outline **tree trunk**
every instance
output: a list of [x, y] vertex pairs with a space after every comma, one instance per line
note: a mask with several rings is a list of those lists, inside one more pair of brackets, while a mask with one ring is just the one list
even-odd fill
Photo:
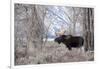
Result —
[[84, 29], [85, 33], [84, 31], [85, 35], [84, 34], [85, 38], [85, 49], [86, 51], [91, 50], [95, 49], [94, 48], [94, 35], [93, 31], [94, 33], [93, 20], [93, 9], [91, 8], [86, 8], [88, 9], [84, 9]]

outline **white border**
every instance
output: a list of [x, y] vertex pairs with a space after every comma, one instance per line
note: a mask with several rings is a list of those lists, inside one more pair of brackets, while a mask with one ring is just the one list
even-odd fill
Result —
[[14, 2], [15, 1], [11, 0], [11, 6], [10, 4], [11, 8], [10, 7], [11, 11], [10, 13], [11, 15], [10, 19], [11, 21], [10, 31], [11, 29], [10, 36], [10, 40], [11, 38], [10, 43], [10, 49], [11, 47], [10, 52], [11, 54], [9, 55], [11, 56], [10, 59], [10, 67], [13, 68], [14, 68]]
[[[49, 69], [50, 69], [54, 68], [55, 69], [55, 65], [56, 67], [58, 64], [58, 68], [59, 67], [59, 65], [62, 65], [60, 67], [62, 66], [65, 67], [66, 67], [66, 64], [69, 69], [72, 64], [73, 64], [77, 66], [80, 66], [78, 65], [83, 66], [82, 64], [86, 64], [90, 63], [91, 65], [95, 63], [87, 62], [88, 63], [84, 62], [85, 63], [81, 62], [76, 63], [78, 62], [61, 63], [49, 64], [33, 65], [35, 64], [31, 65], [22, 65], [14, 66], [14, 3], [18, 3], [29, 4], [35, 4], [50, 5], [55, 5], [66, 6], [81, 7], [87, 7], [94, 8], [95, 11], [95, 6], [93, 5], [89, 2], [87, 2], [83, 0], [77, 0], [79, 1], [73, 0], [63, 0], [65, 1], [60, 0], [56, 1], [58, 0], [12, 0], [11, 3], [11, 64], [10, 65], [12, 69], [30, 69], [28, 68], [41, 69], [39, 68], [47, 69], [49, 66]], [[60, 68], [59, 68], [57, 69], [62, 69]], [[86, 66], [88, 66], [87, 64]]]
[[57, 5], [66, 6], [70, 6], [83, 7], [88, 7], [92, 8], [96, 6], [92, 5], [94, 4], [90, 2], [92, 1], [84, 0], [76, 0], [78, 1], [72, 0], [62, 0], [64, 1], [60, 0], [13, 0], [14, 3], [18, 3], [31, 4], [38, 4], [42, 5], [40, 4], [47, 5]]

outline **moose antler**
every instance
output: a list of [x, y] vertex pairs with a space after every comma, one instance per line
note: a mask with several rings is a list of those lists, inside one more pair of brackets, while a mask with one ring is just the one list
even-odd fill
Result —
[[56, 36], [60, 36], [65, 34], [66, 31], [63, 26], [62, 26], [59, 32], [55, 32]]
[[63, 30], [59, 32], [55, 32], [56, 36], [59, 36], [64, 35], [65, 31], [66, 30]]

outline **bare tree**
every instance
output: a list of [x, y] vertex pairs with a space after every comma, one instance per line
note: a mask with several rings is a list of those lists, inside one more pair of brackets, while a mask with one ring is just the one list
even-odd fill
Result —
[[[23, 53], [27, 58], [28, 59], [29, 57], [34, 55], [33, 53], [35, 49], [40, 49], [42, 47], [43, 33], [44, 29], [44, 25], [43, 21], [44, 23], [45, 9], [41, 6], [30, 5], [24, 4], [15, 4], [15, 53], [17, 54], [15, 54], [18, 58], [19, 54], [17, 50], [18, 50], [22, 49], [18, 47], [26, 47], [25, 50], [25, 51], [23, 50], [19, 53]], [[24, 53], [22, 52], [26, 52]], [[15, 59], [17, 59], [16, 57]]]
[[86, 52], [88, 50], [93, 50], [94, 48], [94, 40], [93, 42], [94, 37], [94, 33], [92, 32], [94, 32], [93, 19], [94, 19], [93, 12], [93, 8], [86, 8], [88, 9], [84, 9], [84, 15], [85, 19], [84, 17], [85, 21], [84, 19], [84, 24], [85, 38], [85, 48]]

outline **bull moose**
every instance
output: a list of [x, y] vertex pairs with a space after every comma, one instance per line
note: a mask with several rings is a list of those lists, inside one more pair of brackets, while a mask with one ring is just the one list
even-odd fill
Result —
[[55, 39], [54, 41], [60, 44], [61, 43], [65, 44], [68, 49], [71, 50], [73, 49], [71, 48], [79, 48], [83, 46], [84, 42], [84, 41], [83, 37], [79, 36], [66, 35], [62, 35], [56, 38]]

